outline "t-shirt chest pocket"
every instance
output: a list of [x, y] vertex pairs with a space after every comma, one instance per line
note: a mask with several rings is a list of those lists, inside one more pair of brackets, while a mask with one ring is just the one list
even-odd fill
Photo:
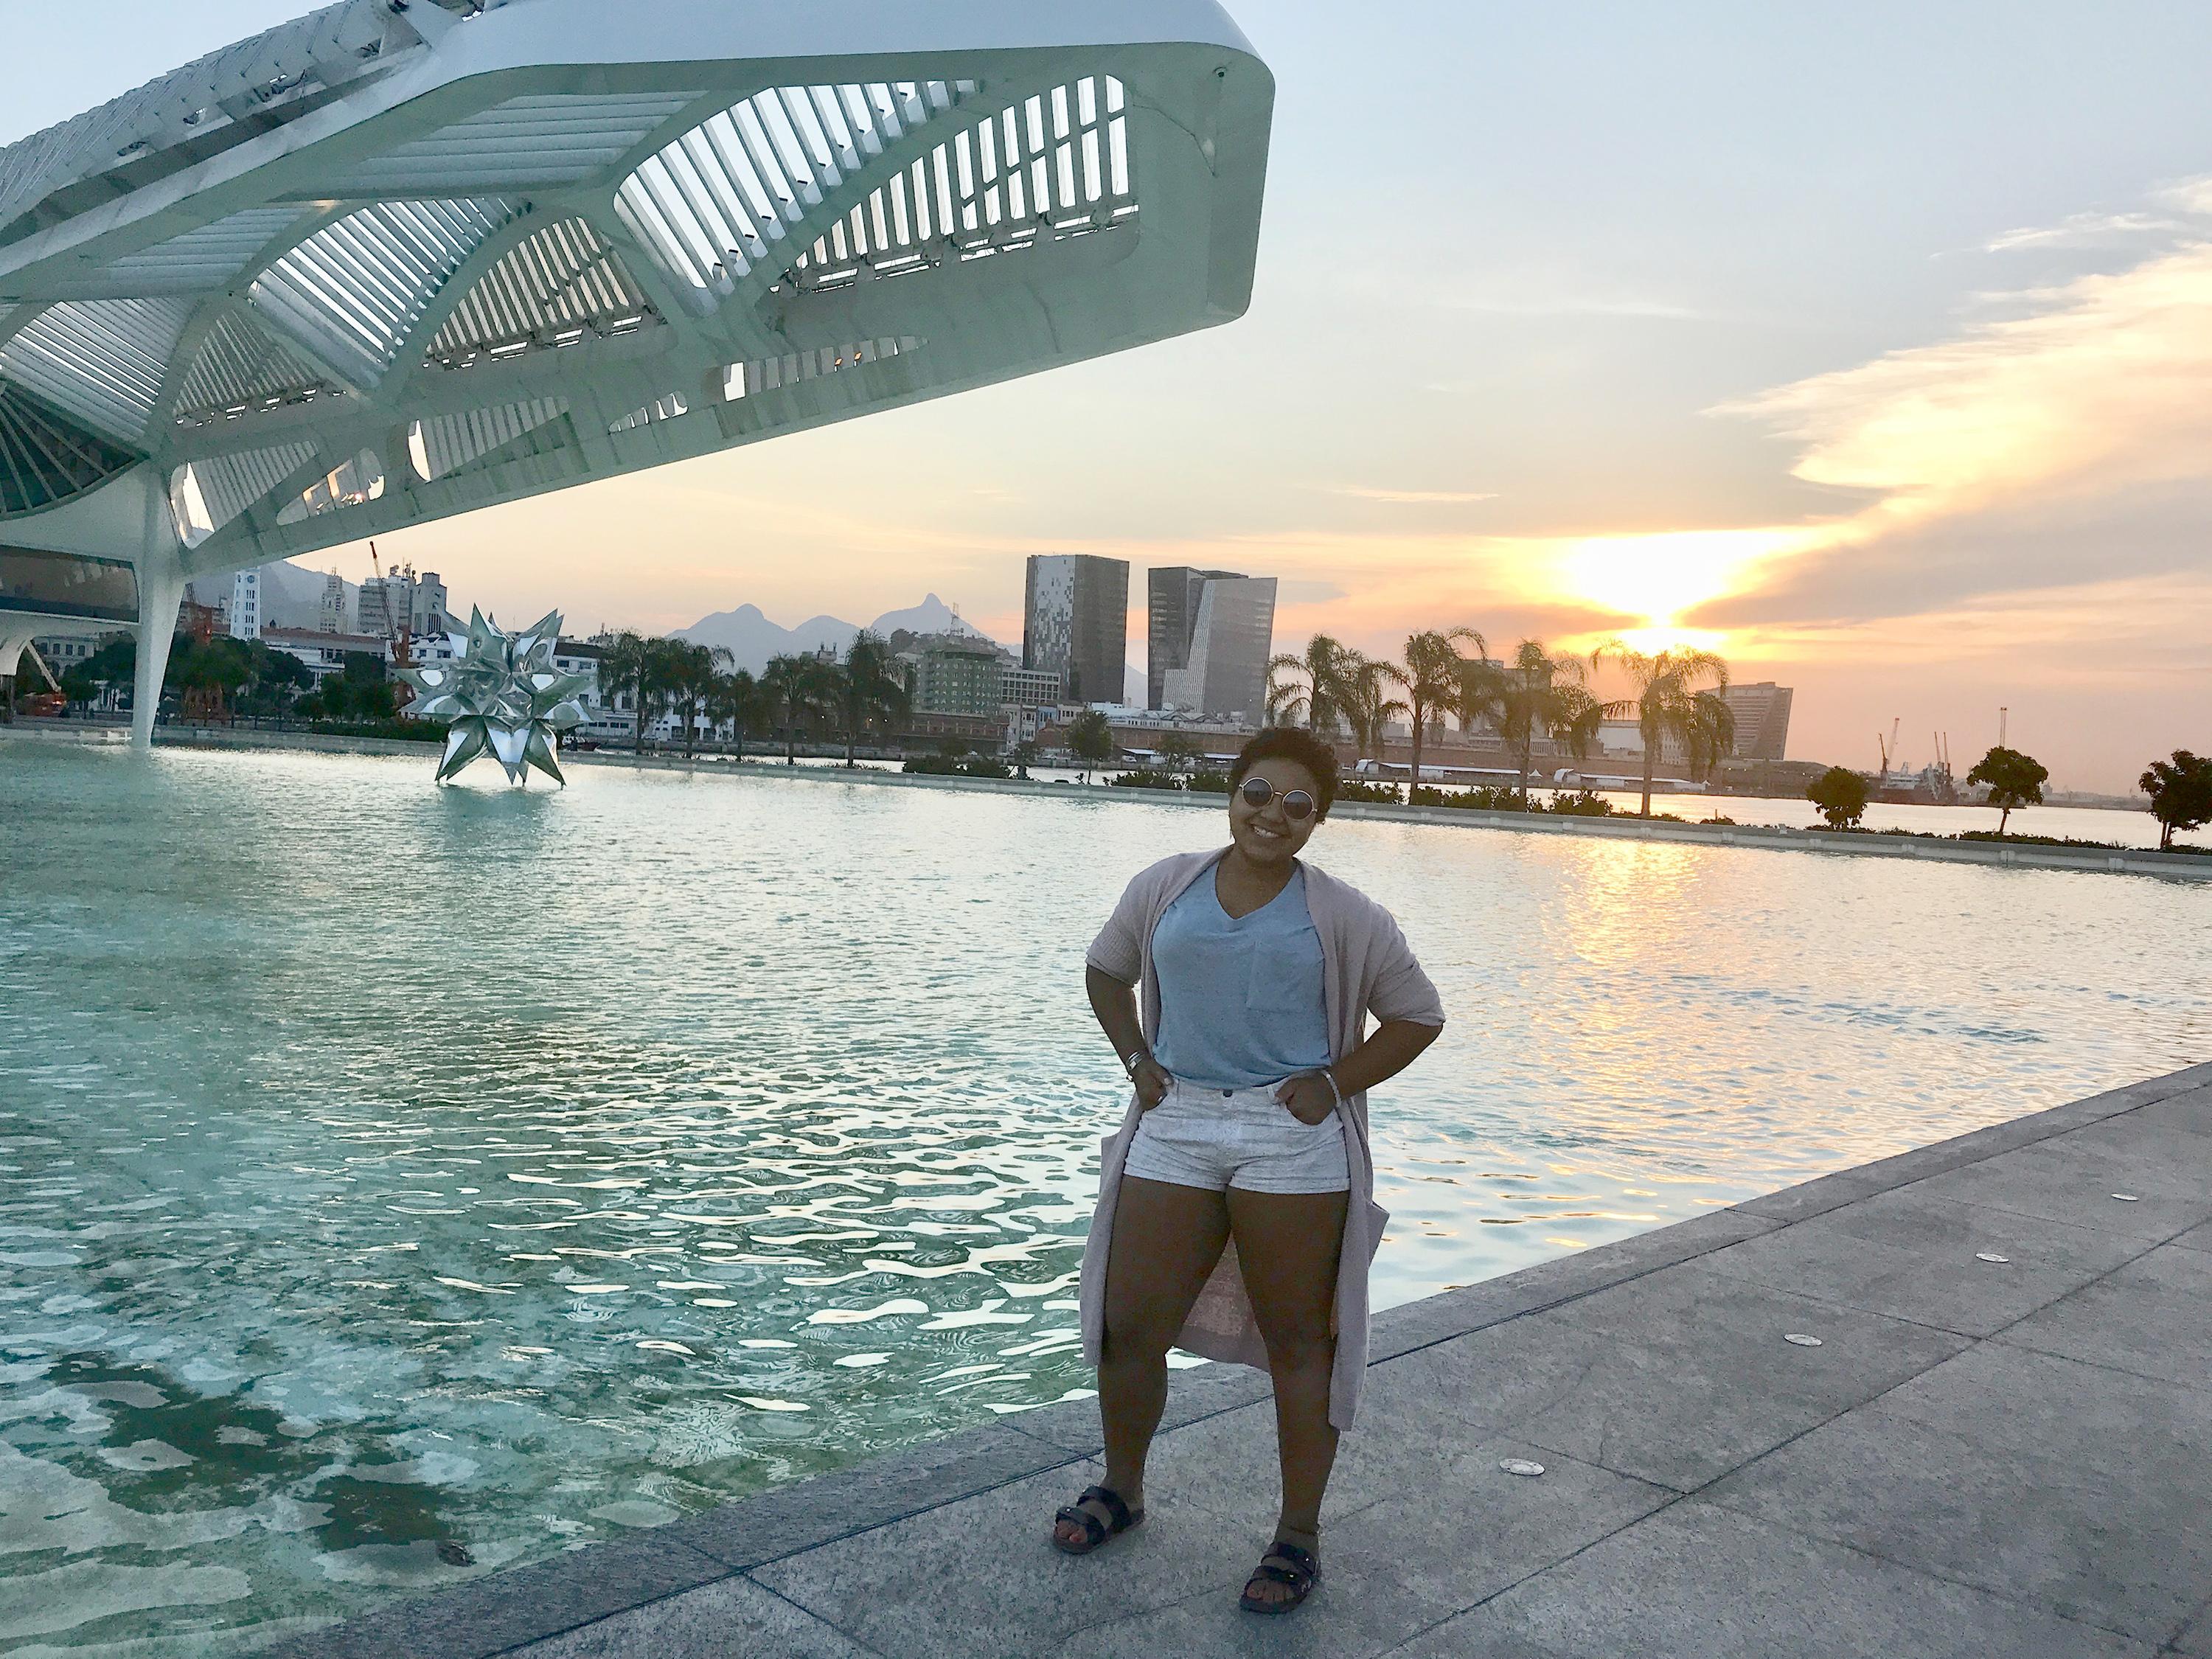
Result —
[[1318, 1008], [1321, 1001], [1321, 955], [1317, 936], [1307, 928], [1289, 933], [1260, 934], [1244, 941], [1246, 960], [1243, 965], [1248, 1009], [1273, 1013], [1299, 1012]]

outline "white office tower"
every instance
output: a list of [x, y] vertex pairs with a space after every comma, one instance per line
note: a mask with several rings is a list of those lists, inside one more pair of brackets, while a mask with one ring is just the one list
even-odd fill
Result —
[[234, 572], [228, 611], [228, 632], [232, 637], [250, 641], [259, 638], [263, 619], [261, 608], [260, 571], [256, 568]]
[[1267, 665], [1272, 653], [1272, 633], [1277, 579], [1235, 576], [1206, 578], [1197, 599], [1186, 665], [1164, 672], [1163, 703], [1180, 713], [1217, 718], [1238, 718], [1256, 723], [1265, 708]]
[[414, 581], [410, 605], [410, 634], [419, 639], [446, 632], [450, 608], [447, 590], [437, 572], [425, 572]]
[[345, 613], [346, 608], [343, 580], [336, 571], [326, 574], [325, 586], [319, 605], [317, 628], [320, 633], [334, 635], [348, 632]]

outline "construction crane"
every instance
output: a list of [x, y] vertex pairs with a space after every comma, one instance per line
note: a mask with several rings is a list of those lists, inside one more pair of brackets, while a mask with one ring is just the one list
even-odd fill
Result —
[[[404, 579], [401, 566], [394, 564], [386, 574], [380, 569], [375, 544], [371, 539], [368, 549], [372, 568], [372, 579], [380, 581], [384, 597], [384, 633], [396, 669], [411, 668], [411, 606], [398, 610], [392, 601], [396, 588], [411, 594], [416, 574], [411, 564], [405, 567]], [[395, 707], [403, 710], [413, 699], [413, 690], [403, 679], [395, 687]]]
[[1877, 731], [1877, 742], [1880, 748], [1881, 765], [1880, 776], [1882, 782], [1887, 783], [1901, 752], [1899, 746], [1899, 732], [1901, 726], [1901, 716], [1893, 719], [1892, 730], [1886, 741]]

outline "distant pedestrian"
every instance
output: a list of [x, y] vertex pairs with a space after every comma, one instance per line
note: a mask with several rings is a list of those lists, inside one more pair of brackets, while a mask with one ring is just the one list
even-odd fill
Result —
[[1080, 1303], [1085, 1356], [1098, 1368], [1106, 1475], [1057, 1516], [1052, 1541], [1067, 1553], [1085, 1554], [1143, 1520], [1146, 1459], [1164, 1406], [1169, 1347], [1268, 1369], [1275, 1392], [1283, 1501], [1273, 1539], [1241, 1598], [1249, 1611], [1279, 1614], [1299, 1606], [1319, 1579], [1320, 1507], [1341, 1431], [1352, 1425], [1367, 1357], [1369, 1265], [1387, 1217], [1376, 1205], [1364, 1094], [1405, 1068], [1437, 1036], [1444, 1020], [1440, 1001], [1389, 911], [1297, 856], [1330, 808], [1338, 780], [1334, 751], [1308, 731], [1272, 727], [1247, 744], [1231, 770], [1229, 848], [1170, 857], [1136, 876], [1087, 955], [1090, 1003], [1134, 1085], [1127, 1119], [1104, 1153], [1100, 1195], [1082, 1267]]

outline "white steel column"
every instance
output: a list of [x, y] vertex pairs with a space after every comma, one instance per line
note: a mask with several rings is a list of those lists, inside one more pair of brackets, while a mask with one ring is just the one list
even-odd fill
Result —
[[185, 583], [182, 565], [173, 548], [149, 550], [137, 563], [139, 593], [139, 617], [132, 717], [132, 742], [137, 748], [151, 749], [155, 721]]

